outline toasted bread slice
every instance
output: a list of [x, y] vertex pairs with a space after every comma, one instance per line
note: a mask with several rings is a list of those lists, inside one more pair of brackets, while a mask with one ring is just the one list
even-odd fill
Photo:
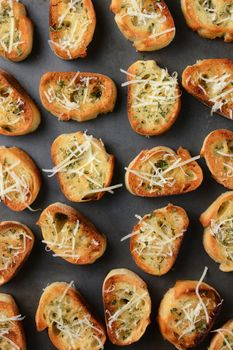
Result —
[[20, 2], [16, 0], [1, 0], [0, 13], [0, 56], [1, 56], [15, 62], [24, 60], [31, 53], [33, 42], [33, 25], [31, 21], [27, 16], [26, 9], [24, 5]]
[[170, 148], [162, 146], [158, 146], [148, 150], [143, 150], [129, 165], [126, 169], [125, 182], [127, 189], [134, 195], [145, 197], [156, 197], [180, 194], [192, 191], [196, 189], [201, 185], [203, 178], [203, 174], [201, 168], [195, 160], [200, 158], [198, 156], [191, 158], [189, 151], [180, 147], [179, 148], [176, 153]]
[[105, 317], [109, 339], [114, 344], [122, 346], [129, 345], [139, 340], [145, 332], [147, 327], [150, 323], [151, 303], [149, 292], [148, 292], [146, 283], [137, 275], [131, 271], [126, 269], [113, 269], [106, 277], [103, 284], [103, 300], [105, 312]]
[[81, 122], [96, 118], [100, 114], [104, 114], [113, 111], [115, 105], [117, 93], [115, 83], [108, 77], [104, 75], [95, 73], [55, 72], [49, 72], [42, 76], [40, 84], [40, 96], [43, 106], [50, 112], [60, 120], [67, 121], [71, 119]]
[[229, 189], [233, 189], [233, 132], [229, 130], [223, 129], [212, 131], [205, 139], [200, 153], [205, 159], [207, 165], [212, 175], [217, 182], [221, 184], [225, 187]]
[[96, 319], [91, 313], [86, 302], [76, 289], [72, 286], [72, 282], [69, 284], [62, 282], [56, 282], [46, 287], [41, 297], [36, 314], [36, 326], [38, 331], [42, 331], [48, 328], [48, 334], [50, 339], [55, 347], [60, 350], [78, 349], [95, 350], [103, 349], [104, 344], [106, 340], [105, 330], [101, 322]]
[[93, 37], [96, 24], [96, 17], [94, 8], [91, 0], [50, 0], [50, 38], [49, 43], [57, 56], [65, 60], [71, 60], [80, 57], [85, 57], [87, 54], [87, 48]]
[[138, 61], [132, 64], [128, 69], [127, 74], [128, 82], [122, 84], [122, 86], [128, 85], [128, 115], [131, 126], [135, 132], [145, 136], [152, 136], [161, 134], [165, 132], [173, 125], [177, 118], [180, 111], [181, 103], [180, 93], [176, 72], [171, 76], [166, 69], [160, 68], [154, 60], [150, 60], [146, 61]]
[[112, 0], [110, 9], [115, 15], [115, 20], [122, 34], [129, 40], [133, 42], [133, 46], [139, 51], [152, 51], [161, 49], [169, 45], [174, 38], [175, 34], [175, 25], [171, 14], [166, 4], [163, 0], [158, 1], [152, 0], [145, 0], [141, 1], [137, 0]]
[[205, 38], [212, 39], [223, 37], [225, 42], [233, 42], [233, 18], [232, 20], [233, 5], [232, 0], [181, 0], [181, 4], [182, 10], [188, 26], [194, 31], [197, 31], [199, 35]]
[[216, 334], [212, 339], [209, 347], [208, 350], [215, 350], [232, 349], [233, 347], [233, 319], [230, 319], [229, 321], [225, 323], [222, 327], [213, 331], [214, 332], [216, 332]]
[[0, 349], [5, 350], [11, 350], [15, 349], [20, 350], [26, 350], [26, 344], [23, 327], [21, 322], [23, 318], [20, 314], [17, 306], [14, 300], [10, 295], [1, 293], [0, 294]]
[[34, 162], [29, 155], [20, 149], [16, 147], [11, 147], [9, 148], [2, 146], [0, 148], [0, 200], [8, 207], [12, 210], [17, 211], [21, 211], [29, 207], [30, 210], [30, 205], [34, 202], [39, 192], [41, 185], [41, 180], [40, 173], [37, 167]]
[[166, 292], [160, 304], [158, 314], [158, 321], [161, 333], [164, 338], [175, 346], [177, 349], [184, 350], [195, 346], [202, 342], [212, 327], [219, 311], [221, 307], [221, 299], [217, 291], [212, 287], [205, 283], [201, 283], [197, 281], [184, 280], [176, 282], [175, 286]]
[[80, 131], [79, 132], [68, 134], [63, 134], [56, 138], [52, 145], [51, 151], [53, 163], [55, 165], [53, 169], [44, 169], [44, 171], [50, 173], [48, 176], [51, 177], [56, 174], [62, 191], [69, 201], [80, 202], [95, 200], [100, 200], [106, 191], [112, 193], [112, 190], [122, 186], [122, 184], [111, 186], [110, 185], [113, 173], [114, 163], [114, 156], [107, 153], [101, 140], [95, 138]]
[[99, 232], [94, 225], [79, 212], [71, 207], [61, 203], [54, 203], [45, 209], [40, 216], [38, 223], [41, 228], [44, 243], [54, 252], [54, 256], [58, 256], [73, 264], [89, 264], [93, 263], [102, 256], [106, 248], [106, 237]]
[[233, 119], [233, 61], [229, 59], [207, 59], [198, 61], [196, 64], [187, 67], [182, 74], [182, 85], [187, 91], [189, 93], [206, 105], [211, 107], [211, 115], [215, 112], [229, 119]]
[[205, 229], [204, 228], [204, 232], [203, 241], [204, 247], [209, 256], [215, 261], [220, 264], [220, 270], [227, 272], [233, 271], [233, 235], [232, 231], [233, 217], [233, 191], [229, 191], [219, 196], [209, 207], [206, 211], [202, 213], [200, 217], [200, 221]]
[[6, 283], [13, 278], [26, 261], [30, 254], [34, 244], [34, 236], [31, 230], [26, 226], [18, 222], [12, 221], [5, 221], [0, 223], [0, 286]]
[[184, 234], [188, 227], [189, 223], [189, 219], [184, 209], [180, 207], [168, 204], [168, 206], [153, 211], [153, 212], [142, 217], [135, 215], [139, 220], [138, 224], [133, 229], [132, 233], [122, 238], [122, 242], [125, 238], [131, 237], [130, 242], [130, 249], [132, 257], [138, 266], [144, 271], [150, 274], [160, 276], [166, 274], [173, 266], [180, 249]]
[[40, 113], [38, 109], [32, 99], [27, 94], [15, 79], [8, 73], [4, 71], [0, 70], [0, 134], [9, 136], [13, 136], [24, 135], [32, 132], [36, 130], [39, 125], [41, 120]]

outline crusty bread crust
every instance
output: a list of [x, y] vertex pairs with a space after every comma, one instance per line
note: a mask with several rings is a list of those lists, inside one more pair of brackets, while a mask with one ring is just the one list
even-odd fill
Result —
[[[130, 270], [121, 268], [112, 270], [109, 272], [104, 281], [102, 291], [105, 314], [105, 319], [109, 338], [112, 343], [119, 346], [124, 346], [129, 345], [139, 340], [145, 332], [147, 327], [150, 323], [151, 303], [150, 296], [148, 292], [146, 283], [136, 274]], [[118, 311], [126, 307], [127, 304], [131, 304], [131, 311]], [[112, 315], [120, 315], [117, 318], [112, 320]], [[137, 323], [132, 321], [133, 316], [137, 319]], [[137, 315], [139, 309], [141, 310], [141, 314]], [[136, 300], [134, 303], [135, 297], [137, 300], [136, 308], [135, 306]], [[121, 322], [121, 318], [126, 321]], [[144, 303], [140, 303], [142, 299]], [[125, 326], [123, 330], [122, 324]]]
[[205, 138], [200, 154], [204, 157], [207, 165], [214, 179], [225, 187], [229, 189], [233, 189], [233, 155], [232, 151], [233, 143], [233, 132], [229, 130], [224, 129], [220, 129], [212, 132]]
[[[169, 45], [174, 38], [175, 34], [175, 25], [171, 14], [166, 4], [163, 0], [158, 1], [152, 0], [144, 0], [141, 10], [137, 1], [137, 6], [130, 0], [112, 0], [110, 8], [115, 15], [115, 20], [122, 34], [129, 40], [133, 42], [133, 46], [139, 51], [153, 51], [161, 49]], [[150, 19], [149, 16], [153, 16]]]
[[[212, 113], [215, 112], [229, 119], [233, 119], [233, 93], [232, 89], [233, 77], [233, 61], [229, 59], [207, 59], [198, 61], [193, 66], [187, 66], [182, 75], [182, 85], [187, 91], [189, 93], [206, 105], [212, 108]], [[229, 91], [229, 93], [225, 92]]]
[[[20, 321], [15, 321], [12, 320], [12, 321], [8, 323], [10, 327], [10, 331], [9, 333], [5, 335], [5, 337], [18, 346], [18, 350], [26, 350], [26, 343], [22, 322]], [[15, 301], [11, 295], [0, 293], [0, 317], [3, 316], [10, 318], [9, 317], [19, 316], [19, 311]], [[4, 344], [6, 344], [5, 340], [2, 337], [0, 340], [0, 349], [2, 345], [4, 350], [5, 348]], [[7, 342], [8, 347], [10, 343]], [[0, 330], [1, 328], [1, 323], [0, 325]]]
[[[39, 125], [41, 120], [40, 113], [37, 107], [34, 102], [30, 97], [19, 84], [14, 77], [7, 72], [0, 69], [0, 99], [2, 99], [2, 103], [0, 107], [0, 112], [1, 116], [6, 109], [3, 107], [4, 99], [8, 97], [8, 95], [12, 96], [12, 99], [16, 104], [14, 111], [14, 113], [18, 114], [18, 109], [20, 109], [19, 114], [19, 120], [15, 123], [12, 124], [12, 118], [11, 113], [7, 113], [5, 118], [1, 117], [0, 120], [0, 134], [8, 136], [13, 136], [24, 135], [32, 132], [36, 130]], [[9, 90], [13, 91], [9, 95]], [[20, 104], [18, 105], [17, 101], [20, 101]], [[12, 116], [15, 117], [15, 115]]]
[[[181, 95], [178, 83], [175, 82], [176, 79], [166, 74], [164, 75], [167, 84], [169, 76], [171, 83], [170, 89], [174, 92], [174, 98], [168, 100], [164, 102], [159, 99], [158, 106], [150, 105], [151, 102], [157, 101], [156, 97], [151, 101], [151, 97], [153, 90], [150, 84], [150, 81], [139, 82], [136, 84], [129, 84], [128, 91], [128, 116], [131, 126], [135, 132], [144, 136], [153, 136], [162, 134], [168, 130], [175, 122], [179, 114], [181, 106]], [[129, 83], [135, 80], [142, 79], [152, 79], [151, 83], [161, 81], [161, 77], [166, 70], [159, 67], [156, 62], [152, 60], [146, 61], [137, 61], [128, 68], [128, 74], [127, 78]], [[134, 107], [134, 105], [138, 103], [137, 99], [140, 93], [142, 98], [145, 103], [142, 107]], [[162, 95], [162, 93], [159, 89], [159, 97], [166, 97], [166, 94]], [[149, 99], [146, 99], [146, 94], [150, 95]]]
[[25, 176], [25, 179], [29, 177], [28, 181], [25, 180], [29, 190], [25, 195], [25, 201], [20, 200], [20, 198], [15, 197], [15, 191], [9, 192], [6, 197], [4, 194], [1, 199], [7, 207], [14, 211], [22, 211], [30, 206], [35, 200], [39, 192], [41, 185], [41, 178], [39, 170], [32, 159], [27, 153], [20, 149], [16, 147], [11, 147], [9, 148], [2, 146], [0, 148], [0, 163], [4, 171], [4, 166], [6, 166], [6, 162], [13, 164], [19, 163], [14, 166], [13, 170], [17, 177], [22, 179], [22, 175]]
[[[31, 53], [33, 42], [33, 25], [31, 20], [27, 16], [26, 9], [24, 5], [16, 0], [12, 0], [12, 14], [14, 18], [14, 22], [15, 28], [19, 31], [20, 35], [20, 41], [19, 39], [20, 44], [17, 45], [15, 50], [14, 48], [10, 49], [9, 46], [4, 45], [4, 48], [0, 43], [0, 56], [15, 62], [21, 61], [27, 58], [27, 56]], [[5, 7], [10, 8], [10, 0], [2, 0], [2, 11], [4, 11]], [[1, 23], [2, 28], [5, 34], [5, 21], [8, 21], [9, 16], [6, 20], [6, 18]], [[6, 22], [8, 27], [10, 33], [10, 23]], [[1, 15], [1, 10], [0, 13]]]
[[[203, 0], [201, 5], [201, 0], [181, 0], [181, 5], [184, 16], [187, 24], [193, 31], [197, 31], [199, 35], [205, 38], [212, 39], [223, 37], [225, 42], [233, 42], [233, 23], [229, 16], [229, 12], [227, 10], [228, 6], [232, 8], [232, 0], [212, 0], [210, 3], [211, 8], [208, 9], [208, 3]], [[202, 4], [206, 3], [206, 9]], [[213, 12], [216, 11], [216, 13]]]
[[205, 283], [200, 283], [199, 292], [202, 301], [206, 306], [209, 318], [208, 324], [204, 314], [206, 313], [200, 314], [199, 319], [195, 324], [195, 329], [185, 334], [184, 333], [189, 328], [189, 322], [185, 320], [185, 315], [181, 308], [190, 303], [192, 310], [198, 305], [199, 301], [198, 297], [195, 291], [198, 283], [198, 281], [191, 281], [187, 280], [185, 281], [178, 281], [173, 288], [169, 289], [165, 294], [160, 304], [158, 314], [158, 321], [161, 333], [164, 338], [175, 346], [178, 350], [184, 350], [195, 346], [202, 342], [212, 327], [219, 311], [221, 307], [221, 299], [217, 291], [212, 287]]
[[[89, 341], [89, 346], [87, 346], [88, 342], [86, 338], [86, 332], [81, 333], [80, 339], [77, 339], [77, 333], [75, 334], [76, 338], [75, 345], [78, 350], [80, 347], [80, 343], [82, 343], [82, 347], [88, 350], [100, 350], [100, 343], [104, 345], [106, 339], [105, 330], [101, 322], [91, 313], [85, 300], [76, 289], [64, 282], [56, 282], [46, 287], [40, 299], [35, 318], [37, 330], [42, 331], [48, 328], [48, 334], [51, 341], [56, 348], [60, 350], [69, 350], [71, 347], [70, 343], [66, 342], [66, 339], [62, 337], [63, 332], [56, 332], [55, 322], [50, 319], [50, 308], [57, 302], [61, 305], [62, 315], [67, 318], [67, 326], [74, 326], [76, 322], [70, 320], [70, 318], [77, 317], [78, 321], [84, 319], [89, 321], [93, 326], [92, 330], [92, 348]], [[65, 312], [67, 309], [64, 300], [69, 297], [69, 311]], [[71, 317], [68, 312], [72, 312]], [[95, 345], [93, 343], [95, 339]]]
[[[84, 264], [91, 264], [93, 263], [104, 254], [106, 247], [106, 237], [100, 233], [92, 223], [88, 220], [78, 211], [71, 207], [61, 203], [54, 203], [45, 209], [40, 216], [38, 223], [41, 229], [44, 240], [48, 247], [58, 256], [60, 256], [65, 260], [73, 264], [81, 265]], [[61, 243], [64, 239], [65, 249]], [[72, 237], [75, 236], [73, 244]], [[78, 226], [78, 231], [75, 230]]]
[[208, 348], [208, 350], [220, 350], [227, 346], [226, 345], [226, 339], [230, 347], [231, 345], [232, 347], [233, 339], [233, 319], [231, 319], [225, 323], [219, 330], [220, 331], [216, 330], [216, 334], [215, 335], [212, 339]]
[[[180, 207], [168, 204], [168, 206], [156, 210], [140, 219], [137, 225], [133, 228], [132, 235], [130, 242], [130, 248], [131, 254], [137, 265], [145, 272], [154, 275], [161, 276], [167, 273], [171, 269], [175, 262], [180, 249], [183, 238], [189, 224], [189, 219], [184, 209]], [[170, 239], [172, 243], [167, 243], [162, 247], [158, 248], [159, 244]], [[153, 228], [154, 230], [152, 233], [148, 234]], [[163, 231], [162, 227], [166, 227]], [[156, 249], [156, 243], [158, 244]]]
[[[100, 114], [105, 114], [114, 110], [117, 94], [115, 83], [108, 77], [104, 75], [96, 73], [54, 72], [48, 72], [42, 76], [40, 83], [40, 95], [41, 101], [44, 107], [45, 108], [60, 120], [65, 121], [72, 119], [81, 122], [96, 118]], [[70, 107], [61, 102], [61, 92], [67, 94], [67, 98], [72, 105], [73, 101], [74, 107]], [[59, 98], [56, 101], [54, 93], [49, 93], [52, 89], [56, 93]], [[74, 100], [75, 96], [77, 97], [77, 101]]]
[[[158, 186], [154, 183], [161, 181], [154, 175], [154, 181], [152, 175], [153, 170], [152, 164], [158, 168], [156, 170], [161, 168], [160, 175], [163, 173], [163, 167], [168, 169], [169, 166], [174, 163], [174, 159], [178, 160], [180, 157], [181, 162], [189, 160], [191, 157], [189, 151], [181, 147], [177, 150], [177, 154], [170, 148], [162, 146], [158, 146], [148, 150], [143, 150], [128, 166], [125, 176], [125, 183], [128, 190], [134, 195], [145, 197], [156, 197], [179, 194], [186, 193], [195, 190], [201, 185], [203, 178], [202, 170], [196, 161], [192, 161], [182, 167], [182, 171], [179, 167], [166, 174], [171, 178], [171, 174], [174, 176], [172, 181], [169, 181]], [[189, 177], [184, 175], [184, 168], [189, 173]], [[152, 185], [150, 184], [151, 180], [151, 175], [152, 177]], [[137, 176], [138, 172], [142, 177]], [[168, 154], [170, 155], [166, 158], [167, 153]]]
[[[94, 8], [93, 4], [91, 0], [82, 0], [82, 4], [79, 10], [72, 12], [72, 16], [70, 11], [67, 11], [69, 6], [70, 1], [62, 0], [50, 0], [50, 12], [49, 16], [50, 30], [50, 42], [54, 52], [59, 58], [66, 60], [70, 60], [75, 59], [79, 57], [85, 57], [87, 54], [87, 48], [92, 40], [94, 34], [96, 23], [96, 17]], [[65, 48], [61, 47], [60, 43], [65, 37], [69, 36], [69, 32], [71, 32], [70, 37], [70, 44]], [[86, 25], [84, 22], [84, 26], [79, 28], [79, 24], [81, 21], [81, 19], [86, 20]], [[58, 20], [63, 18], [62, 23]], [[76, 5], [79, 7], [80, 3]], [[66, 15], [63, 19], [64, 13]], [[72, 7], [75, 9], [75, 6]]]

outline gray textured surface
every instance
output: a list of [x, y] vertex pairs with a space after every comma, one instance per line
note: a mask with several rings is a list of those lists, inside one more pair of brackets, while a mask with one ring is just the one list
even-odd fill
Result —
[[[181, 145], [190, 149], [192, 155], [198, 154], [205, 136], [214, 129], [223, 128], [231, 129], [232, 122], [217, 115], [210, 116], [209, 109], [183, 92], [182, 101], [182, 108], [179, 119], [170, 131], [160, 137], [146, 139], [132, 131], [128, 122], [126, 108], [127, 89], [119, 87], [126, 77], [120, 73], [119, 68], [126, 68], [136, 60], [142, 58], [157, 60], [160, 65], [167, 66], [170, 72], [177, 70], [180, 78], [182, 70], [188, 65], [201, 58], [224, 57], [232, 58], [232, 44], [226, 44], [221, 40], [209, 41], [201, 38], [186, 27], [180, 8], [179, 0], [167, 0], [177, 27], [177, 33], [175, 39], [170, 46], [160, 51], [143, 55], [136, 52], [130, 42], [126, 41], [120, 33], [109, 10], [110, 0], [94, 0], [97, 17], [97, 27], [93, 42], [90, 46], [87, 58], [65, 63], [54, 55], [47, 44], [48, 34], [48, 1], [36, 0], [24, 0], [35, 26], [34, 48], [30, 57], [23, 63], [10, 63], [1, 59], [0, 67], [7, 70], [17, 78], [39, 105], [44, 122], [35, 133], [24, 137], [9, 138], [0, 136], [0, 144], [19, 146], [33, 157], [40, 168], [52, 167], [50, 156], [50, 146], [55, 137], [62, 133], [67, 133], [87, 129], [89, 133], [102, 138], [108, 150], [117, 156], [113, 183], [123, 182], [124, 166], [143, 149], [150, 148], [156, 145], [166, 145], [175, 149]], [[148, 284], [153, 302], [152, 323], [141, 340], [129, 348], [136, 350], [150, 350], [154, 349], [165, 350], [174, 349], [171, 345], [163, 341], [155, 321], [158, 304], [166, 290], [178, 279], [199, 279], [205, 265], [210, 267], [206, 281], [218, 289], [225, 301], [216, 325], [219, 326], [233, 315], [233, 275], [220, 272], [217, 265], [205, 253], [202, 246], [202, 229], [198, 219], [200, 213], [225, 189], [213, 181], [202, 159], [201, 163], [205, 176], [202, 186], [196, 191], [189, 194], [158, 199], [146, 199], [134, 197], [124, 189], [117, 190], [113, 196], [108, 194], [99, 202], [76, 204], [69, 203], [60, 191], [56, 178], [49, 179], [43, 174], [43, 187], [34, 207], [44, 208], [55, 201], [59, 201], [72, 205], [86, 215], [108, 238], [108, 248], [104, 257], [91, 266], [76, 267], [58, 258], [53, 258], [51, 253], [46, 253], [41, 242], [41, 233], [36, 224], [39, 213], [24, 212], [18, 214], [10, 211], [1, 204], [0, 220], [18, 220], [30, 226], [36, 236], [36, 244], [31, 256], [19, 274], [9, 283], [1, 288], [1, 292], [11, 293], [16, 299], [22, 313], [27, 316], [24, 322], [27, 338], [28, 350], [54, 349], [45, 332], [36, 334], [34, 316], [39, 298], [44, 287], [51, 282], [74, 280], [79, 289], [99, 315], [103, 318], [101, 291], [102, 281], [109, 270], [116, 267], [127, 267], [138, 273]], [[117, 84], [119, 95], [114, 113], [99, 117], [95, 120], [81, 124], [74, 122], [63, 123], [45, 111], [40, 104], [38, 89], [41, 75], [48, 71], [77, 71], [75, 70], [97, 72], [106, 74], [113, 78]], [[136, 222], [135, 213], [142, 215], [170, 203], [183, 206], [188, 212], [191, 223], [174, 269], [162, 278], [150, 276], [139, 270], [134, 263], [129, 252], [129, 242], [120, 243], [120, 238], [128, 233]], [[201, 350], [206, 349], [210, 336], [199, 348]], [[115, 349], [116, 347], [107, 342], [105, 349]]]

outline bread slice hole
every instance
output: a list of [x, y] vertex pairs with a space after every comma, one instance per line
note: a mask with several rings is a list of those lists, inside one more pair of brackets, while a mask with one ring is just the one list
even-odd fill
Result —
[[68, 216], [62, 213], [57, 212], [56, 214], [55, 212], [54, 219], [57, 231], [60, 232], [67, 222], [69, 218], [68, 217]]

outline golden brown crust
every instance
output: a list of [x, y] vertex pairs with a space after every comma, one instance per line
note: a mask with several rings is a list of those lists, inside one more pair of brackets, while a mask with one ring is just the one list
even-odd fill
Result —
[[[117, 94], [115, 83], [108, 77], [104, 75], [95, 73], [56, 72], [48, 72], [43, 75], [40, 82], [40, 95], [41, 101], [44, 107], [45, 108], [60, 120], [65, 121], [72, 119], [81, 122], [96, 118], [100, 114], [105, 114], [114, 110]], [[62, 99], [61, 101], [61, 91], [65, 94], [71, 106], [66, 105]], [[55, 99], [55, 93], [60, 99]], [[78, 98], [75, 102], [74, 98]], [[54, 92], [51, 93], [51, 88]]]
[[200, 154], [204, 157], [207, 165], [214, 179], [225, 187], [229, 189], [233, 189], [233, 154], [232, 150], [233, 144], [233, 132], [229, 130], [224, 129], [220, 129], [212, 132], [205, 138]]
[[[89, 264], [93, 263], [104, 254], [106, 247], [106, 237], [97, 230], [95, 226], [78, 211], [71, 207], [61, 203], [54, 203], [45, 209], [40, 216], [38, 223], [41, 229], [45, 245], [54, 252], [56, 256], [59, 256], [70, 263], [79, 265], [84, 264]], [[62, 242], [63, 240], [66, 247], [62, 246]], [[72, 238], [74, 235], [74, 242]]]
[[[67, 11], [69, 6], [70, 1], [62, 0], [50, 0], [50, 12], [49, 16], [50, 32], [50, 43], [55, 54], [60, 58], [67, 60], [71, 60], [80, 57], [85, 57], [87, 54], [87, 48], [92, 40], [94, 34], [96, 23], [96, 17], [93, 4], [91, 0], [82, 0], [81, 4], [77, 2], [77, 3], [70, 7], [74, 11]], [[68, 44], [66, 43], [65, 47], [60, 46], [60, 42], [65, 40], [66, 37], [70, 37]], [[60, 21], [59, 22], [59, 18], [64, 20]]]
[[174, 39], [175, 33], [175, 25], [171, 14], [166, 4], [163, 0], [158, 1], [154, 0], [146, 0], [144, 1], [141, 9], [130, 0], [112, 0], [110, 8], [115, 15], [115, 20], [122, 34], [129, 40], [133, 42], [133, 46], [139, 51], [152, 51], [161, 49], [169, 44]]
[[187, 91], [189, 93], [206, 105], [212, 108], [212, 113], [215, 112], [229, 119], [233, 119], [233, 93], [232, 89], [233, 75], [233, 61], [229, 59], [206, 59], [197, 61], [193, 66], [187, 66], [182, 75], [182, 85]]
[[[219, 350], [232, 347], [233, 343], [233, 319], [230, 319], [229, 321], [224, 324], [221, 328], [214, 331], [215, 332], [216, 332], [215, 336], [212, 339], [209, 346], [208, 350]], [[229, 346], [227, 348], [226, 343], [226, 341]]]

